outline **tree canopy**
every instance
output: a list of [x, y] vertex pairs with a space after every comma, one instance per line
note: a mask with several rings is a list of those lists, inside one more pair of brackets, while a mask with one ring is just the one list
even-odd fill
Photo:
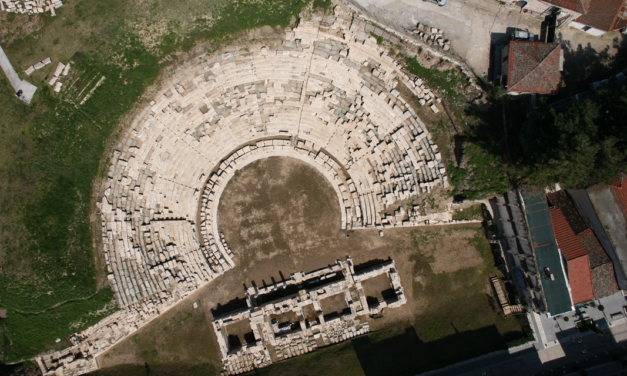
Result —
[[545, 186], [559, 182], [563, 188], [572, 188], [585, 187], [596, 182], [608, 182], [627, 167], [627, 87], [616, 83], [597, 91], [595, 100], [587, 100], [572, 104], [560, 110], [549, 106], [539, 106], [533, 115], [533, 127], [523, 136], [528, 156], [516, 172], [520, 175], [528, 176], [531, 184]]

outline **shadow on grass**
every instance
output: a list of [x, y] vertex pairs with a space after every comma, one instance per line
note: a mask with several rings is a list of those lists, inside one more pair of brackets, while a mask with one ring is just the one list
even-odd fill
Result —
[[412, 375], [430, 370], [439, 368], [494, 351], [505, 349], [507, 342], [518, 337], [520, 333], [501, 335], [495, 326], [490, 326], [472, 331], [462, 331], [439, 340], [426, 343], [421, 340], [413, 327], [406, 328], [404, 333], [381, 341], [373, 342], [370, 335], [352, 340], [352, 344], [360, 363], [362, 369], [366, 376]]
[[219, 375], [221, 370], [210, 364], [189, 365], [172, 363], [163, 364], [147, 362], [143, 364], [127, 364], [96, 371], [87, 375], [94, 376], [180, 376], [208, 376]]

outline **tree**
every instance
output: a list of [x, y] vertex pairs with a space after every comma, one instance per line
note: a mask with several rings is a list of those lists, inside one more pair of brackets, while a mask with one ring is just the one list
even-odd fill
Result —
[[627, 166], [627, 131], [624, 125], [627, 118], [627, 89], [621, 85], [613, 85], [598, 92], [596, 101], [587, 100], [570, 105], [563, 110], [541, 105], [533, 115], [534, 127], [528, 134], [524, 135], [524, 140], [529, 155], [521, 166], [514, 169], [516, 174], [528, 176], [532, 185], [549, 186], [559, 182], [563, 188], [572, 188], [585, 187], [593, 183], [601, 181], [608, 182]]

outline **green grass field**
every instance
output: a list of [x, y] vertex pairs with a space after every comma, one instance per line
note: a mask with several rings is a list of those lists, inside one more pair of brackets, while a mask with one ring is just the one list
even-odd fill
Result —
[[[112, 302], [113, 295], [105, 281], [101, 263], [94, 249], [99, 240], [99, 218], [94, 216], [93, 185], [97, 178], [106, 176], [105, 153], [118, 136], [125, 115], [129, 114], [148, 86], [154, 83], [163, 69], [177, 59], [176, 51], [187, 51], [200, 42], [207, 42], [212, 50], [224, 45], [239, 32], [266, 25], [281, 29], [294, 20], [308, 2], [297, 0], [258, 1], [242, 0], [235, 2], [187, 0], [176, 3], [161, 1], [139, 3], [123, 0], [114, 0], [106, 3], [77, 0], [65, 5], [56, 17], [43, 16], [35, 29], [19, 35], [14, 33], [28, 27], [32, 16], [2, 14], [3, 30], [0, 41], [18, 72], [50, 55], [54, 63], [34, 73], [29, 80], [39, 87], [32, 104], [28, 107], [14, 97], [12, 89], [4, 77], [0, 77], [0, 104], [4, 116], [0, 117], [0, 264], [0, 307], [8, 309], [8, 318], [2, 322], [6, 335], [0, 360], [8, 363], [26, 359], [44, 350], [68, 346], [67, 336], [87, 327], [117, 309]], [[70, 60], [78, 78], [74, 88], [57, 96], [46, 83], [58, 61], [66, 62]], [[101, 76], [107, 77], [85, 103], [79, 106], [72, 93], [88, 92]], [[315, 1], [317, 7], [327, 9], [331, 5], [328, 1]], [[55, 345], [56, 337], [63, 340]]]

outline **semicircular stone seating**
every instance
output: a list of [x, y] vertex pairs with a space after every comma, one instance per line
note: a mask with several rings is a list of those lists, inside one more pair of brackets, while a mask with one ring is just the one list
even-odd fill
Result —
[[395, 88], [399, 84], [414, 90], [415, 86], [395, 62], [365, 31], [349, 12], [340, 13], [336, 8], [335, 21], [326, 25], [319, 22], [302, 22], [277, 49], [258, 47], [210, 57], [202, 55], [197, 63], [180, 70], [172, 81], [165, 84], [147, 108], [137, 116], [115, 151], [108, 174], [110, 184], [99, 206], [102, 214], [104, 249], [111, 284], [124, 313], [108, 319], [76, 338], [89, 344], [88, 352], [93, 356], [144, 324], [180, 299], [235, 265], [233, 254], [220, 234], [217, 223], [219, 198], [235, 171], [256, 160], [272, 156], [295, 157], [313, 165], [329, 180], [338, 195], [343, 229], [353, 229], [424, 224], [424, 218], [415, 215], [401, 224], [382, 212], [395, 202], [426, 193], [436, 186], [448, 187], [447, 178], [438, 150], [424, 124]]
[[271, 156], [292, 156], [316, 166], [332, 184], [338, 195], [343, 229], [392, 226], [391, 219], [380, 213], [395, 202], [428, 192], [435, 186], [447, 187], [445, 171], [438, 152], [424, 124], [394, 88], [397, 83], [409, 80], [394, 61], [369, 41], [339, 38], [331, 33], [322, 33], [318, 24], [304, 22], [279, 50], [262, 47], [257, 51], [239, 51], [201, 60], [200, 64], [190, 67], [164, 88], [132, 125], [132, 129], [117, 148], [109, 173], [110, 185], [101, 204], [105, 252], [111, 273], [110, 278], [122, 306], [128, 306], [176, 285], [184, 294], [235, 265], [232, 253], [220, 238], [217, 223], [219, 197], [236, 170], [253, 161]]

